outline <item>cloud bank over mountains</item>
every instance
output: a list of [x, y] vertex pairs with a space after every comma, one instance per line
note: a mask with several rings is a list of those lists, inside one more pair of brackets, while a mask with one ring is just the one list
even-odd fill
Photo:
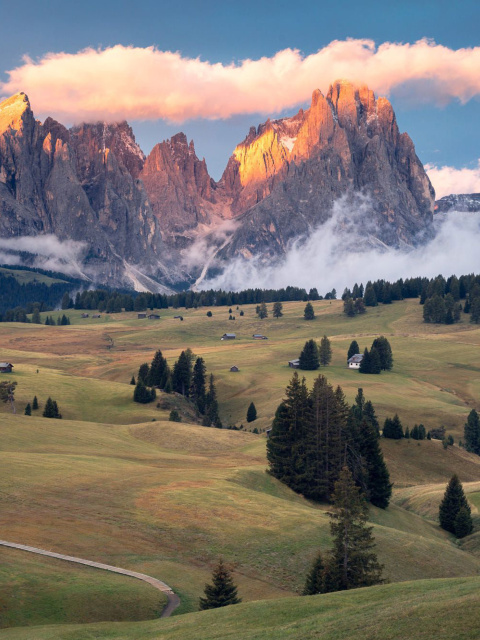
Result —
[[270, 57], [225, 64], [183, 57], [180, 52], [162, 51], [153, 46], [144, 48], [119, 45], [103, 49], [88, 48], [76, 53], [49, 53], [35, 61], [26, 56], [20, 66], [7, 72], [10, 80], [0, 84], [0, 97], [23, 91], [27, 93], [37, 113], [44, 117], [48, 115], [70, 122], [84, 121], [152, 120], [163, 119], [177, 123], [194, 118], [217, 119], [252, 113], [277, 113], [307, 101], [316, 87], [326, 92], [330, 83], [337, 78], [346, 78], [354, 82], [368, 84], [378, 95], [388, 95], [398, 90], [403, 97], [441, 105], [456, 99], [463, 103], [480, 94], [480, 47], [464, 48], [455, 50], [426, 39], [411, 43], [384, 43], [378, 46], [370, 39], [334, 40], [314, 54], [304, 55], [298, 50], [284, 49]]
[[454, 273], [458, 276], [478, 271], [478, 247], [480, 243], [480, 218], [478, 213], [452, 212], [436, 215], [437, 234], [428, 244], [414, 248], [406, 247], [398, 249], [384, 245], [375, 239], [374, 230], [369, 241], [357, 234], [358, 220], [368, 219], [371, 204], [367, 197], [359, 197], [356, 208], [349, 207], [345, 198], [336, 202], [333, 217], [314, 231], [306, 240], [295, 242], [285, 256], [275, 263], [264, 264], [260, 259], [245, 260], [238, 258], [230, 262], [220, 275], [202, 282], [198, 288], [209, 289], [240, 290], [250, 288], [279, 288], [291, 285], [309, 289], [315, 286], [322, 295], [334, 288], [340, 296], [345, 287], [352, 287], [355, 282], [366, 284], [368, 280], [384, 279], [394, 281], [400, 278], [417, 277], [433, 277], [442, 273], [446, 278]]
[[472, 169], [464, 167], [459, 169], [449, 166], [438, 167], [432, 164], [425, 165], [425, 169], [434, 187], [437, 200], [453, 193], [457, 194], [480, 193], [480, 158], [477, 167]]

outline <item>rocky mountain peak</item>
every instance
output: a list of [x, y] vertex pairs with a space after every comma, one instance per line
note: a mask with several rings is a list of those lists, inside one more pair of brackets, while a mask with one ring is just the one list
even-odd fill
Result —
[[0, 103], [0, 135], [8, 130], [20, 131], [26, 123], [33, 124], [34, 119], [29, 100], [27, 95], [23, 92], [19, 92]]

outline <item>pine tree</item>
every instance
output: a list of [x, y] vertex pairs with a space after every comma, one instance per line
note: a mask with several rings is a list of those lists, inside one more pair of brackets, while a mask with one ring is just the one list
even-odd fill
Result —
[[130, 382], [130, 386], [131, 385], [135, 386], [136, 384], [135, 378], [133, 374]]
[[344, 301], [344, 305], [343, 312], [349, 317], [354, 317], [356, 314], [356, 312], [353, 300], [351, 297], [347, 297]]
[[277, 409], [270, 436], [267, 441], [267, 458], [269, 462], [269, 470], [272, 475], [294, 490], [300, 492], [303, 485], [305, 466], [305, 440], [308, 427], [311, 422], [311, 409], [305, 379], [300, 380], [296, 371], [285, 391], [285, 398]]
[[320, 342], [319, 351], [319, 361], [322, 366], [326, 366], [330, 364], [332, 357], [332, 351], [330, 342], [326, 335], [324, 335]]
[[377, 306], [378, 304], [377, 299], [374, 288], [371, 284], [367, 284], [364, 294], [364, 302], [366, 306]]
[[249, 424], [257, 419], [257, 413], [256, 408], [253, 402], [251, 402], [247, 410], [246, 419]]
[[367, 478], [367, 496], [373, 505], [383, 509], [388, 507], [392, 491], [392, 484], [390, 481], [390, 477], [379, 442], [378, 435], [374, 427], [364, 419], [361, 426], [361, 437], [362, 439], [361, 452], [366, 464]]
[[468, 417], [464, 427], [464, 439], [465, 449], [470, 452], [480, 455], [480, 421], [479, 416], [476, 410], [472, 409]]
[[460, 539], [472, 533], [473, 529], [473, 524], [471, 515], [469, 510], [464, 506], [460, 508], [454, 521], [454, 532], [456, 537]]
[[365, 349], [363, 354], [363, 358], [360, 364], [359, 371], [359, 373], [366, 374], [370, 374], [371, 372], [371, 361], [370, 354], [367, 347]]
[[59, 411], [58, 406], [56, 401], [52, 400], [52, 398], [48, 396], [44, 409], [43, 413], [43, 417], [61, 419], [62, 417]]
[[354, 355], [358, 354], [361, 352], [359, 350], [359, 346], [356, 340], [353, 340], [350, 345], [347, 355], [347, 361]]
[[381, 374], [381, 361], [380, 356], [376, 348], [372, 347], [370, 351], [370, 369], [369, 374]]
[[454, 474], [447, 485], [442, 502], [439, 507], [439, 516], [440, 526], [448, 532], [455, 533], [455, 521], [461, 509], [464, 508], [470, 516], [470, 507], [464, 493], [462, 485], [457, 475]]
[[379, 423], [375, 411], [374, 407], [371, 401], [367, 400], [365, 403], [363, 413], [363, 417], [368, 423], [372, 425], [378, 435], [380, 434]]
[[275, 318], [279, 318], [283, 316], [283, 306], [281, 302], [278, 301], [274, 303], [273, 308], [273, 317]]
[[383, 336], [375, 339], [372, 344], [372, 350], [375, 349], [378, 353], [380, 360], [380, 366], [382, 370], [391, 370], [393, 365], [393, 359], [392, 350], [389, 341]]
[[202, 424], [205, 426], [214, 426], [218, 428], [222, 428], [222, 424], [218, 412], [218, 405], [216, 389], [213, 374], [211, 374], [209, 380], [209, 387], [206, 395], [205, 410], [205, 416]]
[[304, 319], [307, 320], [312, 320], [316, 317], [315, 316], [314, 310], [312, 305], [309, 301], [307, 303], [304, 310]]
[[324, 580], [325, 564], [322, 555], [319, 553], [312, 566], [311, 570], [308, 575], [302, 595], [312, 595], [319, 594], [324, 592]]
[[196, 360], [193, 371], [191, 389], [191, 396], [198, 410], [201, 414], [205, 414], [206, 392], [206, 366], [203, 358], [199, 357]]
[[180, 415], [176, 409], [172, 409], [170, 412], [169, 417], [169, 421], [177, 422], [181, 422], [181, 418]]
[[257, 313], [260, 319], [263, 319], [268, 317], [268, 310], [266, 305], [265, 302], [263, 302], [259, 305]]
[[185, 396], [189, 395], [191, 380], [191, 372], [190, 359], [189, 355], [186, 351], [182, 351], [173, 369], [172, 378], [173, 390]]
[[148, 386], [153, 387], [157, 387], [162, 388], [164, 385], [166, 379], [168, 367], [167, 361], [163, 356], [161, 351], [157, 350], [151, 363], [145, 382]]
[[333, 540], [333, 549], [327, 561], [326, 580], [329, 584], [329, 589], [334, 591], [345, 590], [382, 583], [381, 577], [383, 566], [378, 563], [377, 557], [373, 550], [375, 543], [372, 533], [373, 527], [367, 527], [368, 511], [368, 506], [355, 483], [349, 469], [344, 466], [335, 485], [333, 497], [334, 512], [329, 514], [331, 519], [330, 527]]
[[319, 352], [318, 346], [315, 340], [311, 339], [306, 342], [302, 351], [299, 358], [299, 368], [303, 370], [314, 370], [318, 369], [320, 365]]
[[27, 403], [26, 407], [25, 408], [25, 415], [27, 416], [31, 416], [31, 411], [32, 411], [30, 403]]
[[137, 381], [141, 380], [146, 386], [147, 382], [149, 375], [149, 367], [148, 363], [143, 363], [139, 368], [138, 374], [137, 377]]
[[133, 400], [138, 403], [145, 404], [151, 402], [156, 398], [156, 394], [154, 389], [149, 390], [146, 386], [143, 380], [139, 377], [134, 391]]
[[32, 410], [38, 410], [39, 406], [37, 397], [35, 394], [32, 404]]
[[404, 437], [402, 424], [401, 423], [398, 414], [395, 414], [394, 419], [387, 418], [384, 423], [383, 432], [383, 437], [393, 439], [400, 439]]
[[212, 584], [205, 585], [205, 597], [200, 598], [199, 607], [202, 610], [217, 608], [236, 604], [242, 602], [237, 593], [237, 588], [234, 583], [231, 573], [221, 559], [215, 568], [212, 574]]

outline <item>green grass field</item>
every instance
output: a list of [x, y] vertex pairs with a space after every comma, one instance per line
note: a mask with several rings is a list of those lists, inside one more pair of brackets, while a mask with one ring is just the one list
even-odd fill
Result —
[[[480, 612], [478, 605], [479, 578], [420, 581], [387, 585], [331, 594], [271, 602], [259, 601], [157, 621], [135, 623], [95, 624], [84, 626], [51, 626], [35, 629], [35, 640], [79, 640], [85, 638], [100, 640], [219, 640], [233, 639], [254, 640], [343, 640], [350, 638], [357, 640], [396, 640], [400, 639], [419, 640], [477, 640], [480, 623]], [[0, 634], [6, 640], [32, 640], [32, 630], [9, 629]]]
[[[247, 405], [254, 400], [259, 418], [248, 426], [267, 429], [292, 373], [286, 362], [298, 355], [306, 339], [327, 334], [332, 340], [333, 363], [322, 371], [334, 385], [340, 384], [351, 403], [360, 385], [373, 402], [381, 419], [398, 411], [404, 425], [446, 426], [457, 442], [463, 435], [463, 424], [472, 407], [479, 408], [480, 366], [476, 360], [480, 329], [466, 322], [451, 326], [423, 325], [418, 301], [403, 301], [369, 310], [363, 317], [345, 318], [340, 301], [314, 303], [317, 319], [307, 323], [302, 318], [304, 303], [285, 303], [283, 318], [256, 320], [253, 306], [245, 306], [243, 318], [235, 308], [236, 321], [228, 321], [228, 308], [212, 308], [213, 318], [206, 317], [207, 309], [181, 311], [185, 321], [174, 320], [175, 310], [162, 311], [159, 321], [139, 320], [134, 312], [82, 319], [80, 311], [70, 311], [72, 326], [56, 327], [7, 323], [0, 325], [0, 357], [15, 364], [13, 376], [0, 374], [0, 379], [17, 379], [17, 416], [6, 405], [0, 408], [0, 524], [1, 538], [140, 571], [166, 581], [183, 599], [178, 614], [194, 611], [214, 563], [221, 556], [235, 565], [234, 576], [245, 604], [228, 612], [176, 616], [172, 621], [96, 626], [93, 637], [190, 638], [196, 623], [216, 615], [232, 621], [232, 636], [243, 611], [248, 609], [258, 625], [242, 637], [311, 637], [273, 634], [294, 633], [305, 607], [313, 607], [307, 617], [328, 629], [328, 613], [314, 608], [314, 599], [290, 599], [302, 589], [306, 573], [319, 548], [329, 547], [328, 506], [311, 504], [266, 474], [265, 436], [165, 421], [175, 403], [186, 421], [194, 415], [183, 399], [159, 393], [159, 405], [135, 405], [130, 378], [160, 348], [172, 364], [182, 349], [190, 347], [216, 376], [221, 415], [225, 424], [245, 425]], [[456, 446], [444, 450], [438, 441], [382, 441], [394, 485], [392, 505], [385, 511], [371, 508], [370, 518], [386, 578], [393, 583], [408, 580], [462, 578], [440, 587], [462, 606], [462, 590], [475, 583], [464, 578], [480, 574], [480, 541], [476, 532], [460, 544], [438, 527], [435, 516], [446, 484], [452, 473], [458, 473], [472, 501], [472, 511], [479, 530], [480, 458]], [[115, 605], [113, 579], [101, 574], [90, 583], [80, 570], [60, 568], [30, 557], [12, 566], [12, 551], [0, 548], [0, 564], [9, 567], [0, 576], [7, 626], [125, 619], [124, 607]], [[394, 355], [394, 370], [377, 376], [364, 376], [346, 368], [346, 352], [353, 337], [364, 347], [381, 334], [388, 336]], [[42, 419], [41, 409], [29, 418], [22, 411], [35, 394], [42, 405], [50, 394], [58, 403], [64, 420]], [[48, 595], [21, 614], [14, 595], [21, 583], [24, 602], [42, 580]], [[132, 606], [131, 621], [155, 616], [159, 595], [154, 589], [141, 606]], [[284, 609], [288, 630], [271, 626], [271, 635], [262, 635], [264, 612]], [[345, 610], [345, 622], [364, 596], [351, 594], [333, 595]], [[137, 598], [144, 585], [126, 579], [117, 598]], [[85, 606], [61, 608], [76, 581]], [[426, 604], [433, 589], [428, 581], [405, 586], [406, 592], [419, 588], [418, 598]], [[60, 635], [34, 637], [84, 637], [78, 629], [58, 627]], [[385, 598], [403, 598], [398, 584], [387, 585]], [[236, 332], [236, 341], [219, 341], [224, 332]], [[269, 340], [253, 341], [252, 333], [264, 333]], [[85, 605], [91, 594], [96, 602], [90, 611]], [[29, 637], [13, 630], [4, 637]], [[310, 385], [317, 373], [305, 372]], [[234, 363], [241, 369], [237, 374], [228, 371]]]
[[33, 271], [16, 269], [10, 269], [7, 267], [0, 267], [0, 272], [4, 275], [13, 277], [21, 284], [27, 284], [32, 282], [43, 283], [49, 286], [55, 283], [63, 283], [67, 281], [58, 278], [54, 278], [45, 274], [38, 273]]

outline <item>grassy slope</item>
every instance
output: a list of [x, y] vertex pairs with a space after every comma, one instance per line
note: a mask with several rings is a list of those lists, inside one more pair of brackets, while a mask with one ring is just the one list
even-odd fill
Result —
[[[343, 640], [348, 637], [357, 640], [396, 640], [403, 638], [422, 640], [433, 638], [440, 640], [477, 640], [480, 623], [480, 611], [478, 603], [479, 578], [409, 582], [369, 588], [347, 592], [272, 602], [255, 602], [153, 622], [90, 625], [86, 627], [70, 626], [35, 628], [35, 640], [78, 640], [85, 637], [108, 640], [199, 640], [225, 640], [231, 638], [246, 640]], [[24, 640], [32, 638], [30, 630], [13, 629], [4, 631], [0, 636], [6, 640]]]
[[[349, 320], [342, 315], [340, 302], [315, 302], [318, 318], [309, 324], [302, 319], [303, 303], [284, 304], [285, 318], [256, 320], [253, 307], [245, 307], [245, 316], [229, 323], [227, 309], [213, 309], [213, 318], [206, 318], [206, 309], [182, 311], [184, 322], [172, 319], [176, 311], [162, 311], [161, 321], [136, 320], [136, 314], [103, 315], [100, 319], [80, 319], [80, 312], [70, 312], [73, 326], [59, 327], [1, 324], [1, 358], [14, 362], [19, 414], [36, 393], [42, 403], [50, 393], [58, 402], [66, 420], [58, 421], [0, 413], [0, 463], [4, 471], [0, 487], [0, 526], [4, 538], [148, 572], [170, 583], [183, 596], [181, 612], [193, 610], [219, 554], [238, 564], [235, 576], [245, 600], [286, 597], [301, 588], [305, 573], [319, 546], [328, 546], [328, 519], [323, 508], [308, 503], [265, 474], [265, 439], [253, 435], [162, 422], [170, 409], [134, 405], [130, 377], [160, 346], [172, 363], [182, 348], [190, 346], [216, 375], [224, 421], [242, 423], [250, 400], [254, 400], [260, 417], [255, 426], [267, 427], [291, 374], [285, 362], [298, 354], [306, 338], [330, 335], [335, 359], [325, 372], [331, 382], [342, 386], [351, 402], [360, 383], [382, 417], [397, 410], [405, 423], [446, 424], [458, 440], [464, 420], [480, 390], [480, 377], [475, 358], [480, 329], [465, 323], [451, 327], [423, 326], [419, 304], [409, 301], [367, 311], [367, 315]], [[436, 442], [382, 442], [396, 488], [395, 503], [388, 511], [371, 510], [380, 557], [390, 580], [475, 575], [480, 567], [475, 533], [460, 548], [431, 521], [446, 482], [454, 471], [465, 481], [479, 481], [479, 459], [454, 446], [446, 451]], [[394, 350], [395, 371], [377, 376], [362, 376], [345, 368], [345, 353], [354, 336], [362, 347], [382, 333], [388, 336]], [[234, 329], [239, 337], [236, 342], [220, 342], [219, 336]], [[269, 341], [251, 341], [250, 336], [259, 331], [269, 336]], [[240, 374], [229, 373], [231, 364], [240, 365]], [[307, 372], [309, 382], [316, 374]]]
[[[421, 421], [428, 427], [444, 424], [459, 440], [468, 411], [476, 405], [480, 390], [480, 366], [475, 349], [480, 343], [480, 328], [463, 320], [458, 326], [423, 325], [419, 301], [405, 301], [370, 309], [365, 315], [350, 319], [343, 315], [341, 301], [313, 303], [318, 317], [313, 322], [305, 322], [302, 316], [304, 303], [285, 303], [284, 318], [257, 320], [253, 306], [244, 307], [245, 317], [240, 317], [237, 309], [235, 322], [228, 321], [228, 308], [213, 308], [213, 318], [206, 317], [206, 309], [181, 310], [185, 321], [174, 320], [175, 310], [162, 311], [160, 321], [138, 320], [135, 313], [104, 315], [99, 319], [81, 319], [79, 311], [69, 311], [73, 325], [66, 327], [51, 327], [8, 324], [1, 327], [2, 343], [1, 357], [17, 364], [15, 371], [21, 385], [18, 390], [19, 406], [28, 401], [36, 391], [44, 398], [53, 387], [66, 416], [73, 419], [130, 423], [159, 417], [154, 406], [131, 407], [128, 383], [140, 364], [151, 359], [156, 348], [161, 348], [172, 364], [182, 348], [189, 347], [205, 358], [208, 369], [216, 375], [223, 421], [228, 423], [244, 424], [247, 406], [253, 399], [258, 411], [257, 427], [267, 428], [291, 374], [286, 361], [298, 355], [306, 339], [327, 334], [332, 339], [333, 363], [325, 372], [332, 383], [341, 385], [349, 400], [353, 400], [358, 386], [363, 386], [366, 394], [374, 403], [381, 418], [398, 411], [404, 423], [410, 425]], [[346, 352], [352, 339], [356, 338], [362, 348], [370, 345], [374, 335], [386, 334], [392, 345], [395, 361], [394, 371], [377, 376], [363, 376], [345, 367]], [[225, 331], [236, 331], [238, 338], [234, 342], [223, 342], [218, 339]], [[251, 335], [260, 331], [269, 337], [269, 341], [253, 341]], [[233, 363], [240, 367], [240, 373], [229, 373]], [[316, 372], [304, 372], [310, 383]], [[115, 346], [108, 348], [112, 338]]]
[[26, 270], [21, 270], [11, 269], [4, 267], [0, 267], [0, 273], [7, 276], [11, 276], [15, 278], [20, 284], [27, 284], [34, 281], [39, 283], [43, 283], [49, 286], [55, 283], [62, 283], [67, 281], [60, 279], [51, 277], [44, 274]]
[[125, 577], [86, 567], [77, 566], [67, 562], [32, 555], [19, 550], [0, 548], [0, 627], [21, 626], [55, 623], [79, 623], [110, 620], [145, 620], [158, 617], [166, 601], [166, 596], [142, 582]]

